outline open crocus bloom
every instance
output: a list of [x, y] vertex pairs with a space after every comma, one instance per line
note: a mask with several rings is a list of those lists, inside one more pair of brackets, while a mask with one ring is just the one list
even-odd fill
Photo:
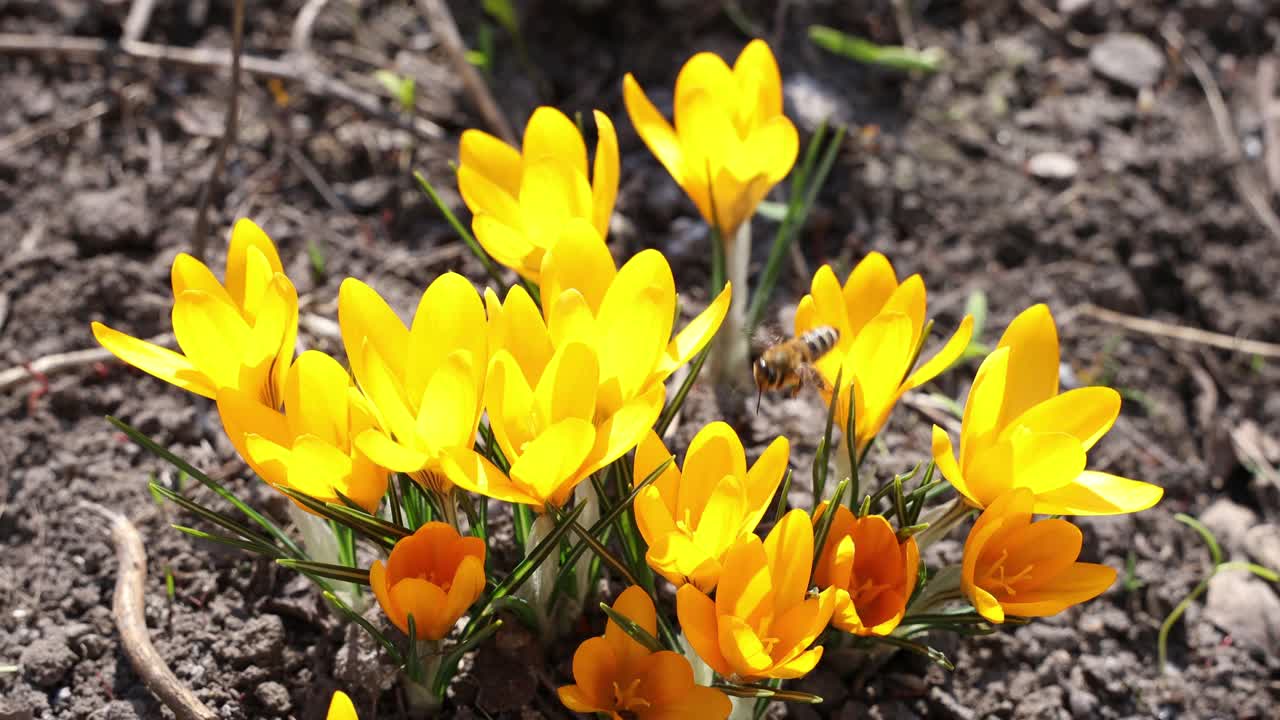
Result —
[[559, 237], [563, 227], [571, 218], [586, 220], [601, 238], [606, 237], [619, 182], [619, 150], [614, 126], [603, 112], [593, 112], [599, 136], [590, 181], [588, 180], [586, 145], [577, 127], [563, 112], [551, 107], [538, 107], [529, 119], [520, 152], [493, 136], [477, 130], [464, 131], [460, 142], [459, 191], [474, 216], [472, 227], [478, 241], [492, 257], [535, 283], [540, 281], [542, 257]]
[[482, 408], [481, 399], [488, 354], [484, 309], [480, 296], [468, 280], [455, 273], [445, 273], [432, 282], [423, 294], [410, 328], [406, 328], [382, 298], [370, 287], [351, 277], [343, 282], [339, 295], [339, 318], [343, 340], [355, 378], [374, 409], [380, 428], [366, 430], [355, 439], [358, 447], [380, 465], [394, 471], [407, 473], [425, 488], [441, 494], [452, 488], [439, 462], [445, 449], [472, 446]]
[[435, 641], [443, 638], [485, 589], [485, 543], [480, 537], [460, 536], [455, 528], [443, 522], [427, 522], [411, 536], [398, 540], [385, 563], [377, 559], [370, 568], [370, 585], [380, 605], [390, 621], [405, 633], [409, 633], [408, 616], [413, 615], [417, 639]]
[[[682, 470], [673, 463], [635, 499], [635, 517], [641, 533], [649, 547], [646, 558], [649, 565], [677, 586], [690, 582], [699, 590], [709, 595], [719, 580], [725, 555], [735, 542], [756, 529], [788, 467], [789, 444], [785, 437], [777, 437], [748, 470], [744, 449], [736, 433], [724, 422], [714, 422], [701, 429], [691, 441]], [[636, 450], [634, 479], [638, 484], [672, 455], [652, 430]]]
[[1046, 305], [1035, 305], [1021, 313], [1008, 327], [995, 351], [983, 361], [971, 388], [964, 411], [958, 461], [946, 431], [933, 427], [933, 458], [943, 474], [969, 503], [982, 509], [1011, 488], [1027, 488], [1033, 495], [1036, 514], [1099, 515], [1135, 512], [1153, 506], [1162, 497], [1163, 489], [1151, 484], [1086, 469], [1086, 452], [1109, 430], [1119, 414], [1121, 398], [1113, 388], [1085, 387], [1059, 394], [1059, 345], [1055, 322]]
[[749, 219], [768, 192], [787, 175], [797, 159], [799, 144], [796, 128], [782, 112], [783, 103], [780, 74], [774, 56], [764, 40], [752, 40], [743, 50], [731, 68], [715, 53], [701, 52], [687, 61], [677, 76], [674, 99], [674, 128], [659, 112], [630, 73], [624, 78], [624, 101], [633, 124], [646, 145], [693, 201], [704, 219], [728, 241], [743, 222]]
[[288, 487], [325, 502], [339, 503], [342, 495], [374, 514], [386, 489], [387, 472], [355, 447], [354, 438], [375, 424], [371, 410], [338, 361], [319, 351], [307, 351], [300, 355], [289, 370], [284, 393], [284, 413], [263, 404], [254, 396], [240, 390], [222, 389], [217, 396], [219, 413], [229, 438], [250, 467], [271, 486]]
[[1113, 584], [1117, 575], [1116, 570], [1104, 565], [1076, 562], [1082, 546], [1082, 533], [1077, 527], [1062, 519], [1048, 519], [1032, 522], [1034, 495], [1025, 488], [1016, 488], [1003, 494], [992, 502], [974, 524], [964, 545], [961, 586], [979, 613], [990, 622], [1003, 623], [1006, 615], [1037, 617], [1053, 615], [1071, 606], [1098, 596]]
[[[695, 718], [702, 720], [724, 720], [732, 710], [732, 704], [721, 691], [695, 684], [690, 662], [679, 654], [669, 651], [652, 652], [631, 637], [610, 619], [603, 636], [589, 638], [580, 645], [573, 657], [573, 673], [576, 684], [561, 687], [558, 691], [561, 701], [571, 710], [582, 713], [602, 713], [615, 720], [634, 718], [638, 720], [654, 719]], [[615, 611], [633, 621], [652, 635], [658, 634], [654, 604], [642, 588], [632, 586], [619, 595], [612, 606]]]
[[[814, 575], [815, 584], [820, 588], [833, 587], [836, 593], [836, 605], [832, 620], [833, 626], [856, 635], [889, 635], [902, 620], [907, 602], [915, 586], [919, 563], [919, 551], [914, 537], [901, 542], [887, 520], [879, 515], [856, 517], [847, 507], [839, 505], [836, 511]], [[814, 515], [815, 524], [828, 507], [825, 502]]]
[[469, 448], [450, 453], [446, 468], [454, 483], [474, 492], [540, 508], [547, 503], [562, 505], [577, 484], [637, 445], [658, 418], [665, 398], [664, 380], [709, 342], [728, 308], [729, 289], [672, 339], [675, 310], [674, 280], [665, 257], [653, 250], [640, 252], [618, 270], [592, 227], [573, 220], [562, 238], [543, 260], [543, 297], [545, 319], [523, 288], [512, 287], [504, 303], [487, 291], [490, 345], [494, 350], [485, 387], [489, 424], [511, 468], [507, 476]]
[[325, 720], [359, 720], [353, 704], [349, 697], [343, 692], [339, 690], [334, 692]]
[[165, 381], [208, 398], [215, 398], [219, 389], [233, 389], [250, 394], [269, 407], [280, 407], [285, 375], [292, 359], [297, 332], [298, 304], [295, 287], [284, 274], [275, 246], [263, 231], [249, 219], [239, 219], [232, 229], [224, 284], [219, 282], [205, 264], [185, 253], [176, 256], [170, 273], [175, 305], [172, 311], [173, 330], [181, 353], [143, 341], [94, 321], [92, 330], [99, 343], [123, 361]]
[[677, 594], [677, 611], [680, 624], [691, 646], [708, 665], [723, 677], [744, 681], [766, 678], [797, 678], [809, 673], [821, 657], [822, 647], [809, 647], [830, 621], [836, 603], [832, 587], [807, 598], [813, 555], [813, 530], [807, 514], [797, 508], [787, 513], [763, 543], [753, 534], [742, 538], [728, 551], [714, 601], [691, 584], [681, 586]]
[[826, 384], [822, 394], [828, 405], [838, 375], [841, 387], [836, 407], [836, 426], [847, 426], [850, 388], [854, 393], [856, 447], [862, 452], [883, 427], [897, 402], [905, 393], [930, 381], [953, 363], [969, 344], [972, 332], [972, 317], [966, 316], [955, 333], [933, 357], [915, 368], [925, 338], [927, 294], [922, 278], [916, 274], [899, 283], [892, 265], [882, 254], [873, 252], [865, 257], [850, 274], [842, 288], [830, 266], [823, 265], [812, 278], [811, 293], [800, 299], [795, 318], [796, 337], [818, 327], [831, 326], [839, 332], [838, 344], [814, 364]]

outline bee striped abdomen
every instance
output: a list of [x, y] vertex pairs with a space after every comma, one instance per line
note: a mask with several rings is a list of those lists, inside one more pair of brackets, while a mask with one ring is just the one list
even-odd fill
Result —
[[813, 362], [831, 350], [839, 340], [839, 332], [832, 326], [820, 326], [805, 333], [800, 339], [806, 350], [808, 362]]

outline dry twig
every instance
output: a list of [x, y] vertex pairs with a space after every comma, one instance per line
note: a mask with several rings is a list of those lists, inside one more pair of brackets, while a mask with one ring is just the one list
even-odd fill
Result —
[[104, 115], [110, 110], [111, 104], [104, 99], [73, 113], [65, 115], [56, 114], [44, 122], [22, 128], [0, 140], [0, 156], [4, 156], [33, 144], [48, 136], [67, 131]]
[[418, 0], [419, 8], [449, 56], [455, 72], [462, 80], [467, 93], [489, 126], [497, 135], [510, 144], [515, 144], [517, 139], [510, 125], [502, 114], [487, 84], [478, 71], [466, 58], [466, 49], [456, 24], [444, 0]]
[[1272, 194], [1280, 193], [1280, 99], [1276, 95], [1276, 87], [1278, 74], [1278, 58], [1269, 54], [1260, 60], [1257, 72], [1256, 85], [1256, 100], [1262, 124], [1262, 132], [1264, 148], [1264, 166]]
[[146, 566], [146, 555], [141, 535], [127, 518], [96, 503], [81, 500], [80, 507], [98, 514], [109, 522], [113, 541], [116, 547], [118, 566], [116, 585], [113, 601], [113, 617], [121, 638], [121, 644], [134, 670], [153, 694], [181, 720], [217, 720], [219, 716], [199, 700], [192, 691], [180, 682], [168, 667], [151, 642], [147, 628], [144, 610]]
[[1256, 218], [1275, 239], [1280, 240], [1280, 219], [1271, 208], [1267, 195], [1259, 189], [1244, 162], [1244, 154], [1224, 97], [1210, 69], [1194, 48], [1187, 45], [1176, 31], [1166, 29], [1164, 36], [1170, 47], [1178, 51], [1200, 85], [1210, 109], [1219, 138], [1225, 152], [1227, 161], [1232, 168], [1230, 177], [1237, 193]]
[[[27, 380], [75, 369], [98, 362], [103, 362], [113, 359], [114, 355], [104, 348], [91, 348], [44, 356], [28, 363], [0, 372], [0, 391], [4, 391]], [[176, 342], [173, 334], [165, 334], [148, 339], [149, 343], [170, 348]]]
[[225, 117], [224, 132], [217, 148], [214, 166], [200, 196], [192, 239], [192, 255], [198, 260], [204, 260], [208, 231], [208, 215], [210, 202], [224, 172], [229, 149], [235, 142], [239, 109], [241, 58], [243, 47], [243, 30], [245, 11], [245, 0], [234, 0], [232, 27], [231, 72], [231, 89]]
[[1098, 320], [1136, 332], [1161, 337], [1269, 358], [1280, 358], [1280, 345], [1232, 336], [1191, 327], [1176, 325], [1155, 320], [1127, 315], [1086, 303], [1075, 307], [1070, 311], [1093, 317]]
[[144, 34], [155, 6], [155, 0], [133, 0], [129, 13], [124, 24], [122, 42], [131, 42], [140, 40]]

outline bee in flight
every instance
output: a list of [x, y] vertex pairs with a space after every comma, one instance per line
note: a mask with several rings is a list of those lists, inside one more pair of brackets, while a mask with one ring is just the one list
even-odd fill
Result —
[[766, 391], [790, 390], [793, 398], [806, 383], [821, 388], [825, 387], [825, 382], [811, 364], [833, 349], [839, 339], [839, 332], [832, 326], [819, 326], [797, 337], [773, 344], [764, 349], [752, 365], [753, 376], [758, 389], [757, 412], [762, 394]]

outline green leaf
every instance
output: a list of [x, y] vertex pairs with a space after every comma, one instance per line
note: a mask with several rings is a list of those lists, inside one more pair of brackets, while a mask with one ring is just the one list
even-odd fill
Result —
[[461, 223], [453, 212], [443, 201], [434, 187], [420, 171], [415, 171], [414, 176], [422, 188], [427, 194], [454, 230], [480, 262], [486, 271], [499, 287], [505, 287], [506, 283], [502, 271], [494, 262], [483, 249], [470, 231]]
[[1220, 546], [1213, 533], [1201, 522], [1192, 516], [1182, 513], [1178, 513], [1174, 515], [1174, 519], [1185, 524], [1195, 530], [1201, 536], [1209, 550], [1214, 567], [1220, 565], [1223, 561], [1223, 555]]
[[843, 367], [838, 370], [831, 401], [829, 405], [824, 432], [817, 449], [812, 469], [815, 509], [824, 499], [825, 489], [829, 472], [829, 457], [832, 433], [835, 415], [835, 406], [838, 401], [843, 371]]
[[778, 499], [774, 512], [774, 522], [776, 523], [780, 521], [787, 511], [788, 503], [787, 498], [792, 481], [792, 470], [788, 467], [781, 486]]
[[495, 634], [503, 625], [503, 621], [499, 619], [495, 620], [456, 645], [447, 653], [443, 657], [433, 682], [432, 690], [439, 697], [443, 697], [451, 680], [456, 673], [459, 663], [464, 655], [477, 647]]
[[937, 71], [946, 59], [946, 53], [940, 48], [933, 47], [920, 50], [901, 46], [882, 46], [832, 28], [813, 24], [809, 29], [809, 38], [816, 45], [824, 49], [860, 62], [899, 70], [933, 72]]
[[514, 4], [508, 0], [483, 0], [483, 10], [491, 17], [507, 32], [514, 37], [518, 37], [520, 33], [518, 17]]
[[712, 349], [712, 343], [708, 343], [698, 354], [691, 365], [689, 371], [675, 394], [663, 410], [654, 428], [659, 437], [663, 436], [672, 421], [681, 408], [709, 355]]
[[416, 83], [412, 76], [402, 75], [380, 68], [373, 73], [375, 79], [379, 81], [391, 96], [396, 99], [404, 112], [412, 112], [416, 104]]
[[842, 501], [844, 494], [851, 482], [850, 478], [845, 478], [838, 484], [834, 495], [824, 511], [817, 521], [814, 528], [814, 553], [812, 569], [816, 569], [836, 514], [836, 509]]
[[277, 557], [268, 552], [261, 546], [254, 543], [230, 536], [206, 532], [186, 526], [171, 524], [171, 528], [197, 538], [214, 542], [268, 557]]
[[942, 651], [924, 644], [893, 636], [876, 636], [869, 638], [872, 642], [889, 645], [921, 655], [929, 659], [948, 670], [954, 670], [954, 666]]
[[667, 650], [658, 639], [644, 628], [630, 618], [616, 610], [606, 603], [602, 602], [598, 606], [608, 617], [613, 622], [630, 637], [651, 652], [658, 652]]
[[356, 612], [333, 592], [329, 590], [323, 590], [322, 595], [338, 613], [351, 622], [355, 623], [361, 627], [384, 648], [394, 665], [402, 667], [405, 663], [405, 659], [393, 643], [379, 630], [360, 614]]
[[277, 559], [277, 564], [288, 568], [322, 577], [368, 586], [370, 583], [368, 570], [333, 564], [291, 559]]
[[283, 545], [288, 554], [303, 559], [306, 555], [291, 537], [272, 521], [227, 490], [222, 484], [214, 480], [131, 425], [113, 416], [106, 416], [109, 422], [136, 443], [196, 480], [231, 504], [265, 530]]
[[151, 482], [148, 487], [154, 496], [168, 499], [190, 512], [240, 537], [245, 546], [253, 552], [271, 557], [281, 557], [284, 553], [268, 539], [255, 533], [244, 525], [224, 514], [206, 507], [155, 482]]
[[762, 698], [785, 702], [796, 702], [810, 704], [818, 704], [823, 702], [823, 697], [798, 691], [792, 691], [776, 689], [761, 685], [747, 685], [725, 682], [717, 682], [711, 686], [728, 695], [743, 698]]

